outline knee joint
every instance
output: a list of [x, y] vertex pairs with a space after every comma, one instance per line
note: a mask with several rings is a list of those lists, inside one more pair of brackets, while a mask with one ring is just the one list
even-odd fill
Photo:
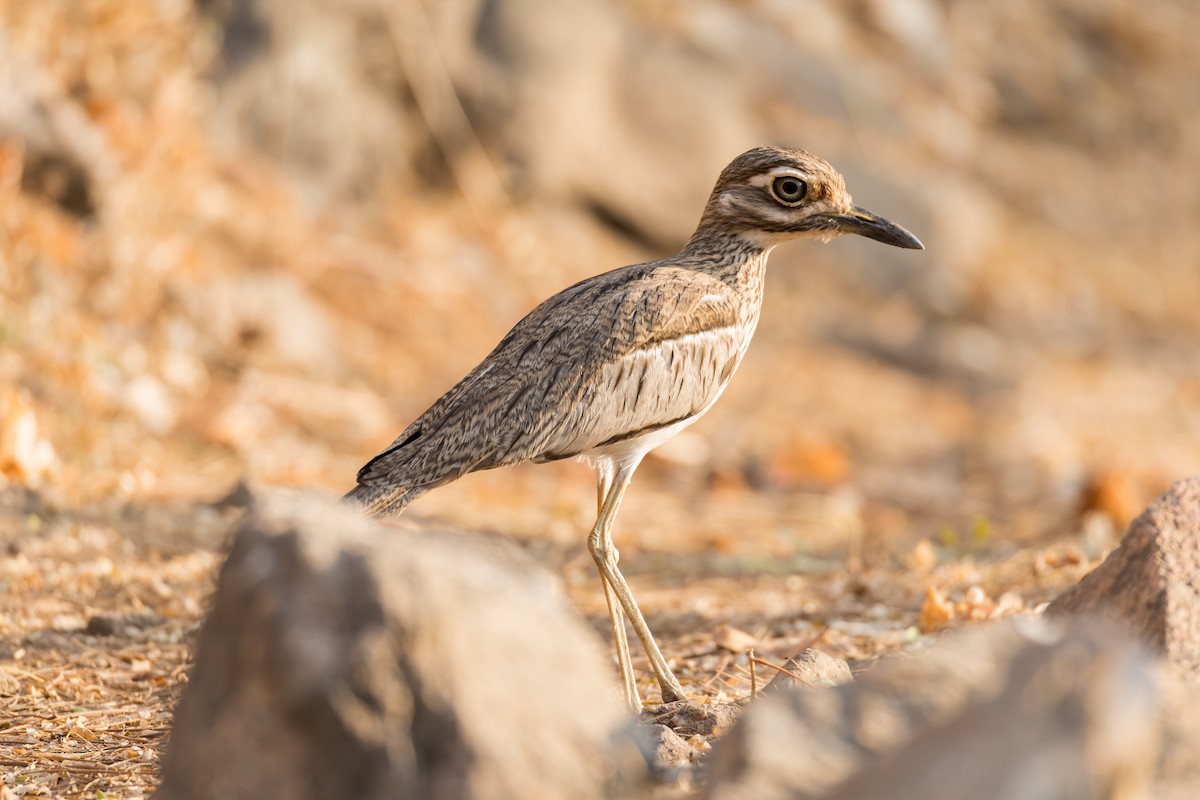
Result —
[[610, 543], [606, 546], [602, 539], [597, 532], [594, 532], [588, 539], [588, 550], [595, 560], [615, 564], [619, 561], [619, 552], [617, 548]]

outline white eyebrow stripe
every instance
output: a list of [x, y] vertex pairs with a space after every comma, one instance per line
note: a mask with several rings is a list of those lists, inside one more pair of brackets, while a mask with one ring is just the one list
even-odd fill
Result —
[[808, 176], [796, 169], [791, 167], [777, 167], [769, 172], [754, 176], [749, 182], [752, 186], [764, 187], [776, 178], [784, 175], [795, 177], [803, 181], [808, 182], [811, 180]]

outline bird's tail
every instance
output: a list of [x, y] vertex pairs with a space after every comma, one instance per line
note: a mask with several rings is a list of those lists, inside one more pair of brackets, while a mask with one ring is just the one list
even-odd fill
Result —
[[341, 498], [343, 502], [357, 504], [366, 516], [381, 517], [399, 514], [414, 499], [424, 493], [425, 489], [393, 484], [360, 484]]

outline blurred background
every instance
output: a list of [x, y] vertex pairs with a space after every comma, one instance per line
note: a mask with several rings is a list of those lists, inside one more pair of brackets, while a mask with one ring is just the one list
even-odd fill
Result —
[[[797, 242], [775, 252], [759, 335], [721, 404], [645, 463], [622, 511], [621, 550], [652, 570], [656, 554], [695, 554], [725, 567], [796, 569], [808, 558], [897, 563], [923, 538], [952, 549], [1011, 547], [1070, 535], [1099, 548], [1171, 480], [1196, 472], [1200, 446], [1200, 55], [1200, 6], [1187, 0], [1012, 0], [1003, 4], [932, 0], [446, 0], [0, 0], [0, 482], [32, 489], [49, 506], [83, 508], [219, 497], [240, 480], [345, 492], [358, 468], [486, 354], [512, 324], [544, 297], [589, 274], [675, 252], [690, 233], [718, 171], [741, 150], [767, 143], [809, 148], [842, 169], [857, 202], [915, 231], [928, 250], [912, 254], [865, 241]], [[570, 462], [476, 475], [424, 497], [412, 513], [579, 549], [595, 509], [589, 470]]]

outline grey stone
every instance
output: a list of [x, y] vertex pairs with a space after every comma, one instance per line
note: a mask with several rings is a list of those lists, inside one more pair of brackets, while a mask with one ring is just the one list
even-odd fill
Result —
[[848, 664], [844, 660], [831, 657], [819, 651], [809, 648], [798, 655], [788, 659], [782, 667], [788, 671], [777, 673], [764, 688], [762, 692], [773, 692], [791, 688], [823, 688], [847, 683], [853, 680]]
[[1118, 546], [1101, 565], [1051, 603], [1046, 612], [1048, 616], [1071, 615], [1095, 615], [1127, 626], [1138, 638], [1155, 651], [1163, 653], [1178, 676], [1195, 685], [1200, 685], [1200, 476], [1178, 481], [1134, 520]]
[[643, 735], [647, 737], [652, 750], [655, 763], [660, 769], [694, 764], [698, 762], [701, 756], [701, 750], [690, 743], [669, 727], [664, 724], [644, 726]]
[[984, 800], [1087, 800], [1091, 798], [1150, 799], [1160, 734], [1159, 696], [1154, 663], [1146, 652], [1103, 627], [1069, 632], [1056, 642], [1028, 642], [1014, 655], [1000, 694], [968, 705], [946, 726], [925, 728], [901, 747], [863, 769], [830, 795], [830, 800], [953, 800], [968, 797]]
[[646, 774], [597, 635], [571, 608], [544, 572], [504, 542], [436, 532], [416, 532], [369, 523], [346, 509], [311, 500], [273, 498], [256, 504], [241, 526], [221, 575], [213, 608], [200, 634], [191, 682], [181, 702], [163, 768], [159, 800], [218, 798], [578, 798], [611, 797]]
[[[753, 702], [730, 733], [715, 745], [708, 764], [708, 799], [842, 797], [910, 797], [1075, 797], [1107, 795], [1076, 793], [1111, 785], [1127, 773], [1138, 788], [1147, 786], [1157, 751], [1158, 692], [1153, 660], [1135, 644], [1105, 628], [1081, 626], [1067, 630], [1041, 619], [1024, 618], [949, 635], [927, 654], [889, 656], [848, 684], [831, 688], [782, 691]], [[1022, 775], [1035, 783], [1018, 785]]]

